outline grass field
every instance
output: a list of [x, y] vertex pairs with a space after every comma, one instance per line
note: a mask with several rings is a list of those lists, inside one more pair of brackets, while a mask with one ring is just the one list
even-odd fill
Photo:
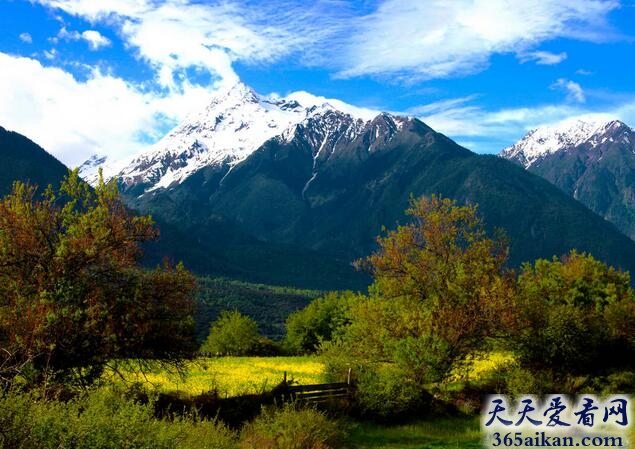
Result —
[[349, 442], [356, 449], [426, 449], [483, 448], [480, 430], [480, 422], [478, 417], [463, 418], [457, 417], [455, 418], [442, 418], [416, 422], [411, 424], [391, 426], [380, 426], [369, 423], [362, 423], [356, 426], [351, 434]]
[[[184, 378], [175, 373], [169, 373], [162, 369], [156, 368], [144, 374], [133, 372], [124, 372], [125, 382], [131, 383], [135, 382], [143, 384], [149, 389], [163, 392], [172, 391], [195, 395], [210, 391], [215, 389], [221, 397], [263, 392], [269, 390], [282, 381], [286, 371], [287, 379], [303, 384], [319, 383], [323, 381], [324, 366], [317, 357], [239, 357], [201, 358], [187, 363]], [[111, 377], [117, 382], [123, 382], [113, 375]]]

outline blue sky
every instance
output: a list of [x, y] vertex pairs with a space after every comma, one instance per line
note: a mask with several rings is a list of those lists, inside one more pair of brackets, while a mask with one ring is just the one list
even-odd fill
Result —
[[205, 106], [217, 88], [240, 79], [260, 93], [285, 95], [298, 91], [338, 99], [359, 107], [412, 115], [480, 154], [497, 152], [519, 139], [529, 129], [575, 117], [620, 119], [635, 127], [635, 0], [416, 0], [319, 0], [221, 1], [163, 0], [0, 0], [0, 126], [26, 134], [71, 167], [79, 164], [93, 154], [110, 154], [116, 158], [136, 152], [163, 136], [189, 112]]

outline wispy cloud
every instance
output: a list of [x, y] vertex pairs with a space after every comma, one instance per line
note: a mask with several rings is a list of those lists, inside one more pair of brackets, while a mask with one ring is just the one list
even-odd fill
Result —
[[[562, 37], [594, 41], [606, 40], [612, 33], [606, 19], [607, 15], [619, 6], [619, 2], [611, 0], [574, 0], [566, 2], [551, 0], [518, 2], [457, 0], [450, 2], [435, 0], [415, 2], [405, 2], [398, 0], [389, 0], [382, 3], [376, 10], [353, 25], [356, 31], [352, 38], [352, 44], [339, 61], [343, 67], [339, 75], [346, 77], [368, 75], [400, 77], [413, 80], [440, 78], [476, 72], [487, 68], [491, 55], [499, 53], [529, 54], [540, 43]], [[542, 61], [555, 60], [555, 56], [543, 54], [538, 60]]]
[[631, 100], [609, 108], [602, 112], [593, 111], [580, 103], [556, 104], [546, 104], [530, 107], [507, 108], [495, 110], [488, 110], [475, 103], [468, 97], [450, 99], [414, 108], [420, 111], [428, 111], [428, 113], [416, 114], [419, 118], [436, 130], [445, 134], [461, 143], [474, 151], [486, 153], [496, 153], [518, 140], [529, 130], [540, 126], [558, 123], [563, 121], [577, 118], [587, 120], [607, 120], [620, 119], [627, 123], [635, 123], [635, 101]]
[[[165, 127], [205, 103], [211, 91], [224, 82], [236, 82], [235, 64], [268, 65], [288, 58], [300, 65], [322, 67], [341, 77], [389, 77], [407, 82], [469, 74], [486, 69], [493, 54], [513, 54], [522, 61], [556, 65], [567, 57], [566, 53], [553, 53], [540, 50], [542, 44], [560, 37], [599, 42], [614, 37], [607, 16], [621, 5], [617, 0], [533, 0], [524, 2], [456, 0], [449, 2], [443, 0], [350, 2], [346, 0], [286, 0], [267, 2], [255, 0], [222, 0], [205, 2], [184, 0], [33, 0], [54, 10], [85, 19], [92, 29], [81, 32], [63, 28], [55, 39], [84, 40], [94, 51], [111, 43], [99, 30], [107, 26], [109, 37], [120, 39], [130, 54], [150, 67], [154, 78], [137, 83], [91, 67], [86, 81], [79, 81], [61, 69], [46, 67], [35, 60], [0, 54], [0, 117], [9, 117], [7, 126], [34, 137], [66, 162], [77, 165], [93, 153], [127, 154], [146, 145], [142, 133], [158, 137]], [[489, 111], [476, 103], [477, 96], [467, 96], [420, 106], [407, 111], [452, 137], [477, 142], [479, 136], [500, 136], [501, 140], [515, 138], [528, 126], [580, 113], [586, 95], [579, 84], [564, 79], [553, 86], [566, 92], [570, 102], [564, 105]], [[208, 74], [204, 85], [193, 84], [186, 75], [192, 68]], [[55, 46], [44, 54], [54, 62], [60, 59]]]
[[518, 57], [521, 63], [532, 61], [539, 65], [553, 65], [558, 64], [563, 61], [567, 58], [567, 54], [565, 52], [557, 53], [558, 54], [545, 51], [534, 51], [529, 53], [520, 54]]
[[94, 23], [103, 22], [115, 26], [124, 42], [132, 49], [137, 57], [151, 65], [157, 75], [156, 80], [165, 88], [178, 89], [179, 75], [185, 69], [195, 67], [206, 70], [217, 80], [232, 82], [237, 81], [232, 65], [237, 61], [249, 64], [265, 64], [277, 61], [292, 54], [304, 54], [301, 58], [309, 65], [317, 63], [320, 52], [316, 48], [326, 46], [327, 37], [336, 38], [350, 28], [346, 19], [352, 14], [341, 0], [322, 0], [309, 5], [302, 1], [276, 2], [215, 2], [205, 3], [182, 0], [168, 0], [160, 2], [120, 0], [38, 0], [43, 4], [83, 18]]
[[557, 89], [564, 90], [567, 94], [567, 100], [582, 103], [586, 102], [586, 97], [581, 85], [573, 81], [561, 78], [551, 85], [551, 89]]
[[291, 56], [302, 64], [326, 66], [340, 77], [386, 76], [407, 81], [441, 78], [477, 72], [486, 68], [493, 54], [515, 53], [521, 61], [534, 61], [538, 64], [557, 64], [567, 57], [566, 53], [553, 53], [536, 49], [542, 43], [562, 37], [590, 41], [604, 41], [616, 35], [608, 23], [608, 14], [621, 6], [618, 0], [548, 0], [523, 2], [455, 0], [425, 0], [414, 2], [388, 0], [361, 5], [343, 0], [320, 0], [309, 3], [298, 0], [260, 2], [249, 0], [233, 0], [215, 2], [127, 0], [37, 0], [43, 4], [83, 18], [94, 23], [102, 22], [116, 25], [121, 36], [139, 57], [153, 66], [163, 87], [174, 87], [175, 75], [185, 68], [194, 66], [206, 69], [218, 79], [233, 78], [233, 63], [266, 64]]
[[19, 38], [22, 42], [29, 43], [29, 44], [33, 42], [32, 37], [29, 33], [25, 32], [19, 35]]

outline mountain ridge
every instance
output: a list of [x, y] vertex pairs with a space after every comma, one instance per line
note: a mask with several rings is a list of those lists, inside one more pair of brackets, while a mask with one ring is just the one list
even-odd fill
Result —
[[[573, 133], [565, 128], [546, 127], [531, 131], [517, 143], [501, 152], [500, 156], [525, 167], [529, 171], [546, 179], [598, 214], [614, 224], [631, 239], [635, 239], [635, 130], [619, 120], [609, 120], [604, 122], [580, 123], [587, 134]], [[535, 135], [548, 136], [540, 141]]]
[[[247, 157], [270, 138], [292, 134], [294, 127], [316, 115], [337, 109], [326, 101], [302, 105], [292, 97], [261, 96], [241, 81], [215, 93], [206, 107], [191, 114], [155, 144], [132, 156], [116, 161], [110, 161], [102, 156], [94, 155], [80, 167], [80, 175], [91, 184], [95, 184], [99, 167], [103, 168], [105, 178], [119, 177], [124, 191], [134, 185], [136, 193], [144, 193], [178, 184], [196, 171], [207, 166], [232, 167]], [[354, 121], [363, 120], [350, 114]], [[357, 112], [351, 106], [350, 112]], [[302, 98], [307, 101], [307, 94]]]
[[68, 172], [67, 167], [37, 144], [28, 138], [16, 132], [7, 130], [0, 125], [0, 157], [3, 162], [4, 169], [0, 171], [0, 195], [5, 195], [11, 192], [14, 181], [20, 181], [37, 185], [41, 192], [50, 184], [56, 187]]

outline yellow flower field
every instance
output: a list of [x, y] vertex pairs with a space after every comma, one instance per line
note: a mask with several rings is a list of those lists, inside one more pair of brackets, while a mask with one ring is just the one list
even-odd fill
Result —
[[[195, 395], [214, 390], [222, 397], [253, 393], [259, 393], [270, 389], [281, 382], [287, 371], [287, 379], [302, 384], [323, 383], [324, 364], [317, 357], [222, 357], [220, 358], [201, 358], [187, 363], [185, 377], [157, 368], [148, 373], [124, 372], [125, 382], [136, 382], [144, 384], [147, 389], [165, 392], [172, 391]], [[113, 374], [109, 376], [116, 380]]]

